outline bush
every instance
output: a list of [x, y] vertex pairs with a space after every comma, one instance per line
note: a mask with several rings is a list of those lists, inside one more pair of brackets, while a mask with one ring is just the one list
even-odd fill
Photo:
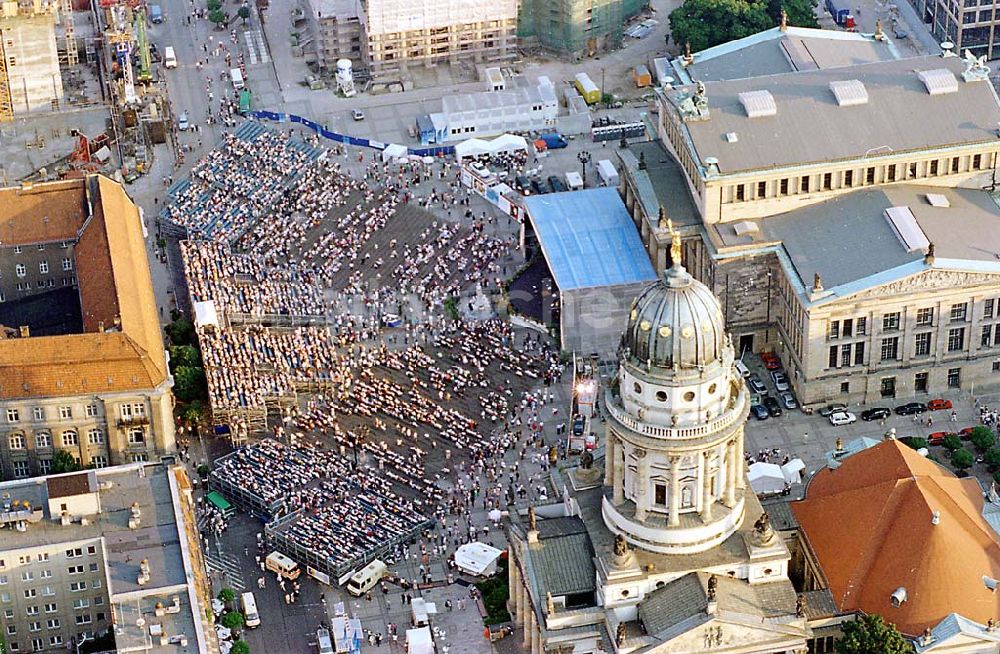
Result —
[[944, 447], [951, 452], [961, 449], [963, 446], [961, 440], [957, 434], [949, 434], [944, 438], [943, 445]]
[[215, 24], [220, 29], [222, 25], [226, 20], [226, 16], [221, 9], [217, 9], [209, 12], [209, 20]]
[[951, 462], [954, 467], [959, 470], [963, 470], [971, 467], [974, 463], [974, 458], [971, 452], [963, 448], [955, 451], [952, 455]]
[[237, 15], [243, 20], [244, 24], [249, 18], [251, 14], [250, 8], [246, 5], [242, 5], [238, 10]]
[[501, 573], [476, 584], [480, 592], [487, 615], [483, 622], [487, 625], [498, 624], [510, 621], [510, 616], [506, 609], [506, 603], [509, 596], [509, 591], [506, 573]]
[[249, 654], [250, 650], [249, 645], [243, 640], [238, 640], [233, 643], [232, 647], [230, 650], [230, 654]]
[[743, 0], [686, 0], [682, 5], [670, 13], [669, 20], [671, 33], [675, 43], [682, 46], [689, 43], [692, 52], [697, 52], [713, 46], [752, 35], [772, 27], [775, 24], [767, 12], [767, 6], [764, 2]]
[[984, 463], [987, 465], [990, 472], [994, 472], [1000, 469], [1000, 447], [995, 446], [989, 448], [984, 455]]
[[874, 614], [867, 614], [844, 624], [842, 637], [835, 642], [835, 649], [838, 654], [871, 654], [875, 652], [882, 654], [908, 654], [913, 652], [912, 647], [900, 633], [893, 624], [885, 623], [882, 617]]
[[970, 439], [977, 451], [984, 452], [993, 447], [997, 441], [991, 428], [981, 425], [973, 428]]
[[926, 439], [919, 437], [905, 437], [898, 439], [903, 443], [913, 449], [917, 450], [928, 447], [928, 443]]
[[207, 0], [206, 6], [209, 11], [215, 11], [221, 9], [222, 4], [220, 0]]
[[223, 615], [220, 621], [222, 625], [232, 630], [239, 630], [243, 628], [245, 624], [245, 620], [243, 614], [238, 611], [230, 611]]
[[81, 467], [71, 453], [65, 450], [58, 450], [54, 455], [50, 470], [50, 474], [57, 474], [80, 471]]
[[[197, 472], [200, 477], [204, 479], [208, 477], [210, 473], [210, 467], [206, 464], [202, 464], [197, 467]], [[231, 589], [223, 589], [222, 593], [223, 592], [228, 591], [232, 592]], [[220, 599], [222, 599], [220, 591]]]
[[[227, 606], [232, 606], [235, 601], [236, 596], [235, 591], [231, 588], [222, 588], [216, 597]], [[198, 474], [201, 474], [201, 466], [199, 466]]]
[[446, 313], [451, 320], [458, 320], [460, 317], [458, 309], [457, 300], [455, 297], [448, 297], [443, 304]]

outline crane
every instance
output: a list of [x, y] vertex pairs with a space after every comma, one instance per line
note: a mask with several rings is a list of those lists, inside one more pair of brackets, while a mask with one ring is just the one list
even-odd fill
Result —
[[144, 12], [140, 11], [134, 11], [134, 26], [136, 37], [136, 45], [138, 57], [138, 81], [144, 84], [152, 82], [151, 59], [150, 47], [146, 31], [146, 20]]
[[114, 47], [117, 61], [122, 71], [125, 104], [134, 104], [139, 100], [136, 93], [133, 69], [131, 59], [133, 44], [131, 29], [127, 19], [127, 6], [119, 4], [108, 7], [112, 20], [106, 35], [108, 44]]

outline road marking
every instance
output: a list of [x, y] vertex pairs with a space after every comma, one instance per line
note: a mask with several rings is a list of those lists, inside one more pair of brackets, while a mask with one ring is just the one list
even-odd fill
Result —
[[210, 548], [205, 554], [206, 561], [209, 568], [225, 574], [228, 578], [231, 586], [238, 590], [245, 590], [247, 587], [242, 575], [242, 571], [238, 557], [224, 552], [220, 555], [215, 551]]

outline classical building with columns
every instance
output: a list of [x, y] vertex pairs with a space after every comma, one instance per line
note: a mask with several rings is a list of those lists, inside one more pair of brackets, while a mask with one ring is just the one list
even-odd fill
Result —
[[511, 610], [523, 630], [524, 647], [533, 654], [568, 651], [579, 652], [649, 653], [722, 651], [735, 653], [788, 654], [821, 651], [812, 624], [837, 622], [828, 591], [797, 593], [788, 576], [789, 551], [747, 483], [743, 451], [743, 430], [748, 411], [748, 392], [734, 366], [734, 349], [724, 327], [721, 306], [710, 290], [691, 276], [681, 264], [680, 235], [673, 232], [671, 268], [634, 300], [622, 337], [618, 373], [602, 401], [607, 424], [605, 457], [587, 457], [567, 475], [561, 503], [530, 508], [526, 515], [513, 515], [509, 526]]

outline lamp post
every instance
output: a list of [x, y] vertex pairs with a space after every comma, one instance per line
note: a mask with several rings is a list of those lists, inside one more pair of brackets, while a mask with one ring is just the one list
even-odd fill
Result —
[[591, 154], [585, 150], [578, 153], [578, 159], [582, 166], [582, 173], [584, 189], [586, 187], [587, 171], [587, 166], [591, 159]]

